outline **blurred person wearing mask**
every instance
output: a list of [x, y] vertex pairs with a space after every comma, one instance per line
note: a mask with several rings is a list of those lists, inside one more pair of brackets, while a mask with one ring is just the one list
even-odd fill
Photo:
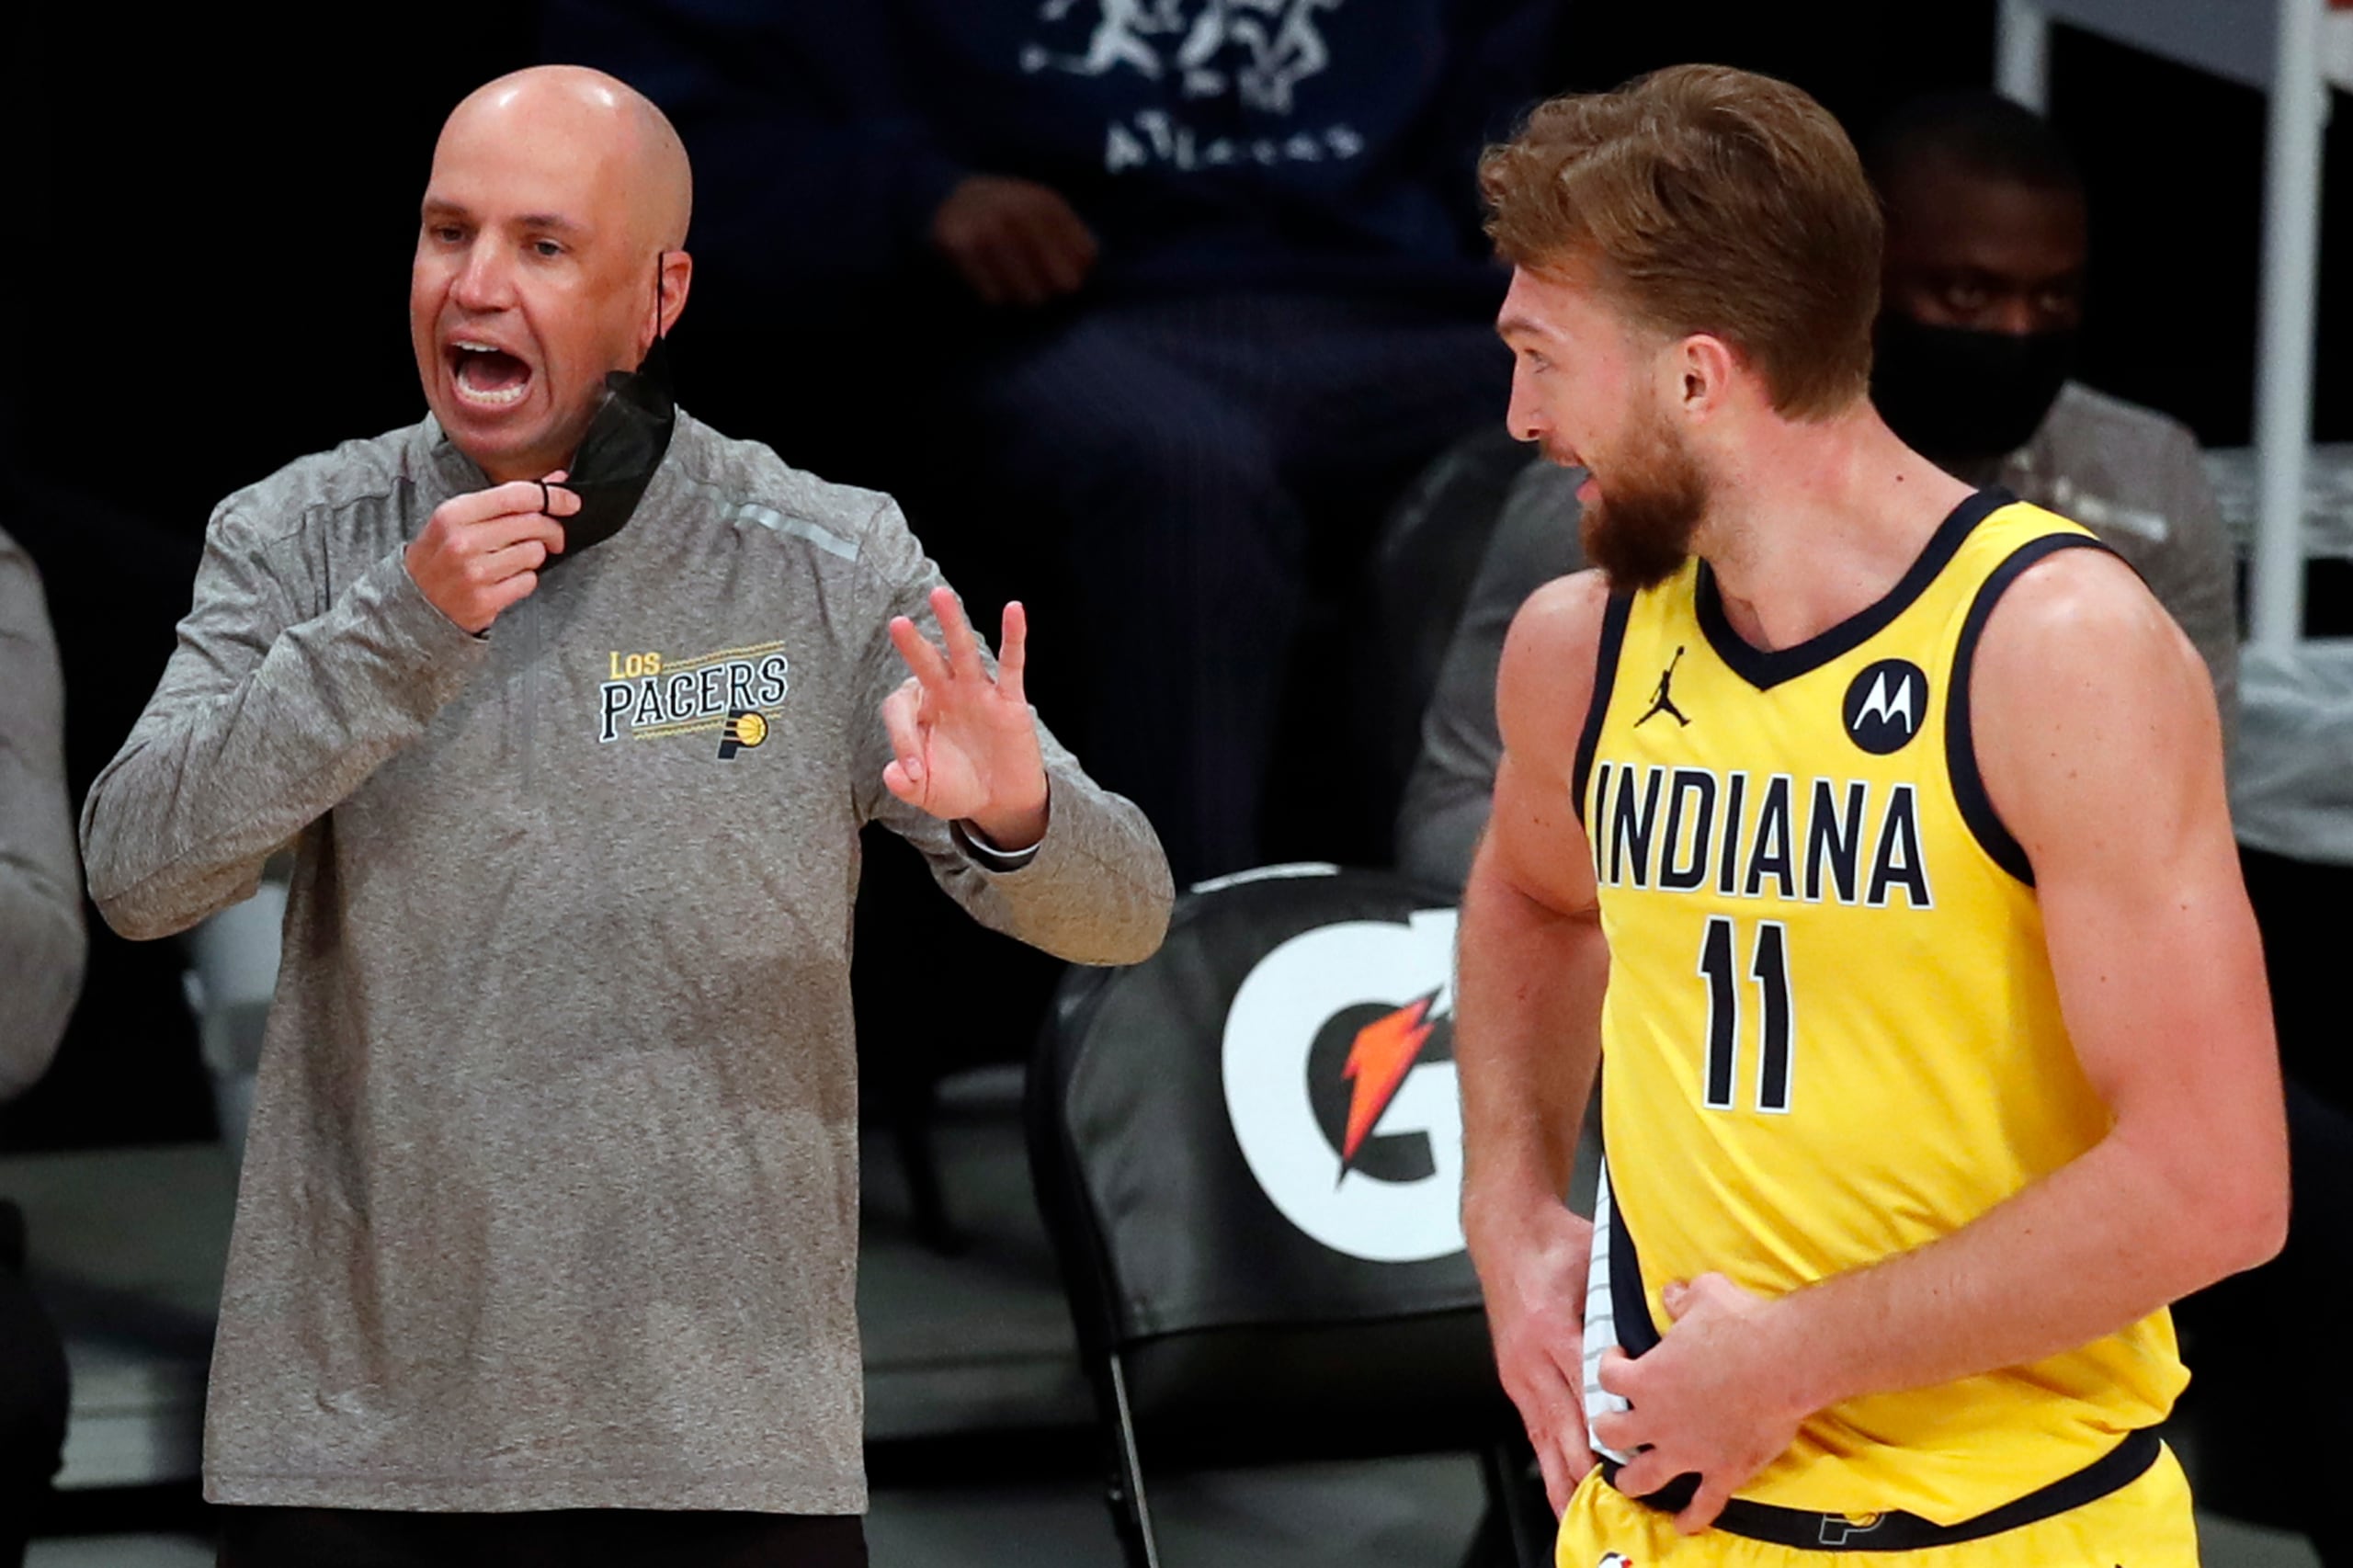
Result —
[[[80, 990], [85, 949], [71, 810], [65, 787], [62, 674], [37, 570], [13, 539], [0, 531], [0, 1102], [15, 1097], [37, 1081], [51, 1059]], [[67, 1369], [58, 1335], [25, 1281], [25, 1234], [21, 1213], [0, 1199], [0, 1566], [21, 1562], [29, 1528], [61, 1462], [69, 1401]]]
[[[2081, 522], [2137, 569], [2199, 651], [2212, 679], [2226, 744], [2235, 730], [2238, 647], [2234, 557], [2193, 435], [2178, 422], [2071, 379], [2088, 271], [2087, 215], [2080, 175], [2056, 134], [2032, 112], [1994, 94], [1968, 91], [1926, 97], [1900, 108], [1861, 151], [1888, 222], [1870, 396], [1891, 428], [1908, 445], [1968, 483], [2001, 488]], [[1499, 518], [1424, 722], [1422, 749], [1400, 810], [1396, 844], [1400, 867], [1446, 886], [1461, 886], [1485, 820], [1501, 748], [1493, 699], [1506, 631], [1519, 606], [1542, 583], [1585, 567], [1576, 491], [1585, 472], [1535, 460], [1516, 483]]]
[[2212, 676], [2227, 744], [2235, 729], [2237, 649], [2234, 556], [2194, 437], [2180, 422], [2073, 380], [2089, 257], [2087, 209], [2080, 175], [2061, 140], [2034, 112], [1990, 92], [1972, 90], [1926, 97], [1897, 111], [1863, 149], [1867, 170], [1887, 212], [1887, 246], [1870, 393], [1882, 416], [1905, 442], [1967, 483], [2001, 488], [2081, 522], [2137, 569], [2197, 648]]
[[501, 1562], [862, 1564], [861, 1388], [856, 1313], [857, 1102], [847, 952], [861, 824], [881, 822], [920, 849], [939, 883], [980, 921], [1077, 962], [1133, 962], [1156, 947], [1171, 899], [1165, 864], [1141, 812], [1094, 785], [1026, 704], [1024, 613], [1008, 604], [995, 666], [889, 497], [824, 483], [675, 409], [663, 345], [688, 298], [690, 169], [668, 121], [629, 86], [593, 71], [547, 66], [493, 81], [454, 109], [437, 144], [413, 261], [409, 318], [428, 419], [296, 462], [219, 506], [178, 651], [126, 746], [90, 792], [82, 826], [91, 892], [108, 922], [133, 937], [166, 936], [250, 893], [271, 850], [296, 841], [283, 966], [264, 1049], [208, 1399], [205, 1475], [230, 1566]]

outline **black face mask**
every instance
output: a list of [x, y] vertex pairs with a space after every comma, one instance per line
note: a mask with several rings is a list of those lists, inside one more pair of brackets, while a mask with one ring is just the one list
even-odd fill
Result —
[[[551, 567], [616, 535], [631, 517], [670, 442], [676, 415], [665, 335], [658, 335], [636, 370], [608, 373], [601, 403], [579, 445], [562, 487], [574, 492], [583, 503], [576, 513], [560, 519], [565, 537], [565, 550], [548, 562]], [[657, 258], [657, 309], [659, 299], [659, 262]]]
[[1879, 317], [1871, 383], [1872, 401], [1891, 428], [1908, 445], [1937, 462], [1961, 463], [2005, 456], [2025, 444], [2040, 427], [2073, 368], [2078, 335], [2072, 328], [2025, 335], [1927, 325], [1893, 308]]

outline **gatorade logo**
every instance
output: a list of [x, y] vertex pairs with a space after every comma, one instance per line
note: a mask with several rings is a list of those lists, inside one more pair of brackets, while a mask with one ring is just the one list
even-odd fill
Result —
[[1228, 1112], [1245, 1162], [1271, 1202], [1291, 1223], [1324, 1246], [1370, 1262], [1420, 1262], [1461, 1252], [1461, 1118], [1452, 1051], [1452, 955], [1456, 912], [1438, 908], [1415, 914], [1408, 922], [1360, 921], [1324, 926], [1292, 937], [1267, 955], [1237, 988], [1222, 1042], [1223, 1080]]

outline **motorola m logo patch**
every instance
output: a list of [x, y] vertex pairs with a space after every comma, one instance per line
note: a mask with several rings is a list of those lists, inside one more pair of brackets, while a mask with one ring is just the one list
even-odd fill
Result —
[[1269, 1201], [1300, 1231], [1335, 1251], [1372, 1262], [1408, 1263], [1450, 1256], [1465, 1246], [1460, 1221], [1461, 1130], [1452, 1046], [1452, 952], [1457, 915], [1450, 909], [1416, 912], [1408, 921], [1350, 921], [1313, 929], [1282, 943], [1263, 958], [1236, 991], [1222, 1039], [1222, 1078], [1229, 1117], [1246, 1164]]
[[1858, 746], [1868, 753], [1885, 756], [1900, 750], [1915, 737], [1927, 714], [1928, 685], [1925, 673], [1916, 665], [1904, 659], [1884, 659], [1863, 669], [1849, 685], [1843, 704], [1845, 731]]

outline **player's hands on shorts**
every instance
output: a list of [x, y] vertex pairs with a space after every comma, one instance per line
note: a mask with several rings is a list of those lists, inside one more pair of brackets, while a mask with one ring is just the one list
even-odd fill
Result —
[[1554, 1514], [1561, 1514], [1594, 1461], [1586, 1429], [1583, 1398], [1583, 1318], [1592, 1233], [1591, 1223], [1555, 1201], [1543, 1204], [1517, 1226], [1510, 1237], [1475, 1248], [1501, 1381], [1527, 1428]]
[[906, 616], [895, 617], [889, 633], [913, 676], [884, 701], [882, 714], [894, 754], [882, 777], [892, 794], [938, 818], [971, 822], [999, 848], [1024, 849], [1042, 838], [1047, 819], [1048, 788], [1034, 714], [1022, 690], [1026, 654], [1026, 612], [1017, 601], [1005, 607], [997, 669], [993, 678], [982, 656], [978, 641], [951, 589], [935, 587], [929, 600], [942, 628], [946, 650], [930, 642]]
[[1635, 1455], [1615, 1476], [1616, 1488], [1630, 1497], [1645, 1496], [1688, 1472], [1701, 1477], [1697, 1492], [1675, 1522], [1686, 1535], [1708, 1529], [1733, 1494], [1789, 1449], [1806, 1412], [1787, 1393], [1789, 1350], [1771, 1334], [1769, 1301], [1740, 1288], [1722, 1274], [1665, 1285], [1661, 1296], [1673, 1324], [1657, 1346], [1636, 1359], [1614, 1349], [1606, 1353], [1598, 1373], [1602, 1387], [1629, 1400], [1631, 1409], [1596, 1419], [1593, 1436], [1614, 1451]]
[[482, 635], [503, 611], [535, 590], [540, 568], [565, 545], [560, 519], [580, 510], [580, 496], [558, 486], [566, 474], [559, 469], [541, 481], [516, 481], [452, 498], [437, 507], [419, 536], [406, 547], [404, 559], [409, 574], [426, 597], [448, 619], [472, 634]]

